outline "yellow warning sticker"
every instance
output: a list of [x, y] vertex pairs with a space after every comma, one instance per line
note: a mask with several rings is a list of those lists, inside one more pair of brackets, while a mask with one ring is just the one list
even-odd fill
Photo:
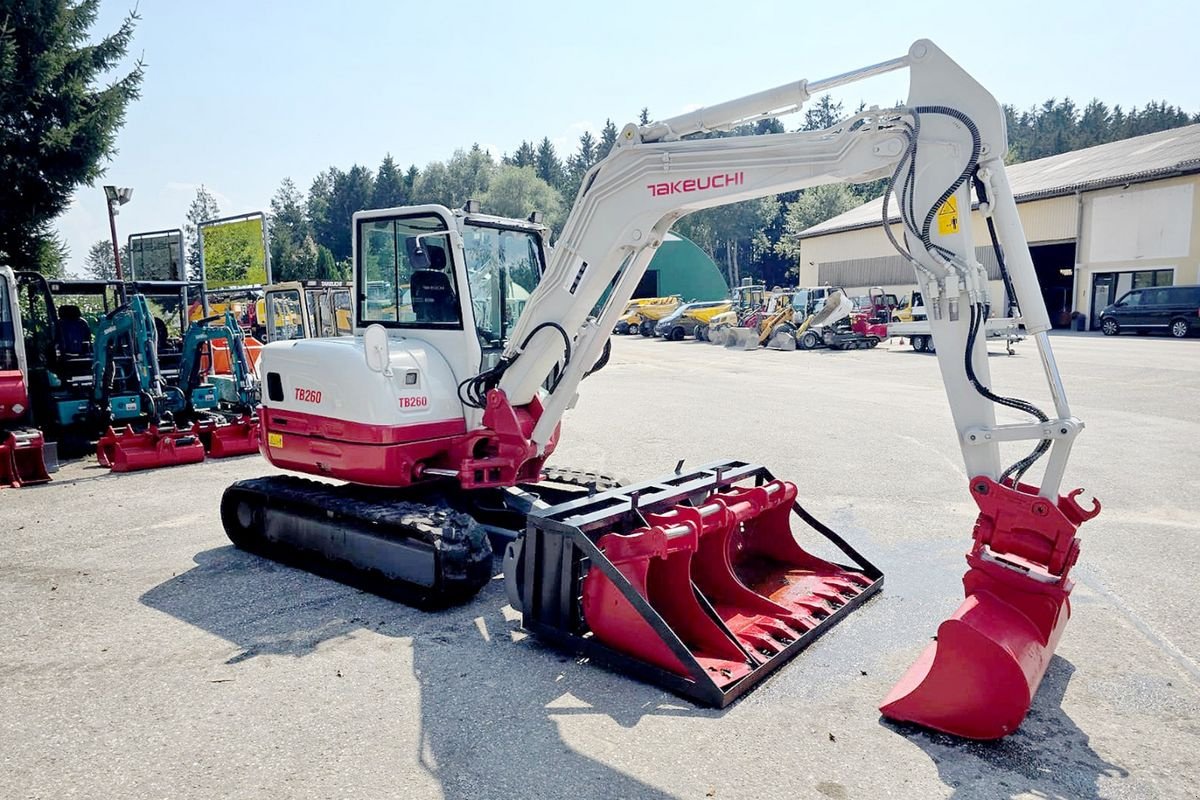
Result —
[[283, 437], [281, 433], [269, 432], [268, 435], [268, 446], [274, 448], [283, 448]]
[[959, 220], [957, 202], [956, 196], [952, 195], [939, 209], [937, 213], [937, 217], [938, 231], [940, 235], [950, 235], [959, 232]]

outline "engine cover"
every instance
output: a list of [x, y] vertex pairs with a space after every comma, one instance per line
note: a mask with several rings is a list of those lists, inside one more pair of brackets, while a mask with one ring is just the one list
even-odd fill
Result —
[[385, 486], [402, 486], [412, 482], [416, 465], [437, 463], [466, 432], [466, 425], [454, 375], [444, 357], [431, 345], [419, 339], [392, 340], [390, 350], [390, 375], [370, 370], [365, 362], [363, 341], [359, 336], [271, 343], [263, 349], [258, 367], [264, 386], [261, 445], [263, 454], [278, 467], [360, 483]]

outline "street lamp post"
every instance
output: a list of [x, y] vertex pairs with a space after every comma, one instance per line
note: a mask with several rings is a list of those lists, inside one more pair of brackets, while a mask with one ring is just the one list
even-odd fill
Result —
[[118, 213], [118, 206], [123, 205], [131, 199], [133, 189], [126, 187], [120, 188], [109, 185], [103, 187], [106, 196], [112, 241], [116, 277], [119, 282], [124, 282], [124, 276], [120, 257], [119, 246], [115, 222], [115, 217]]

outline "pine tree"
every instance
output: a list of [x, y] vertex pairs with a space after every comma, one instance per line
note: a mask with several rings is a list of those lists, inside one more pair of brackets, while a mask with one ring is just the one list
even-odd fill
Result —
[[387, 154], [381, 163], [375, 178], [375, 183], [370, 203], [371, 207], [376, 209], [397, 207], [407, 205], [409, 195], [405, 186], [405, 180], [403, 172], [399, 169], [391, 155]]
[[307, 218], [305, 214], [303, 197], [291, 178], [285, 178], [270, 202], [269, 224], [270, 228], [270, 256], [273, 278], [278, 281], [299, 280], [311, 277], [315, 262], [316, 252]]
[[115, 143], [129, 104], [139, 97], [144, 70], [140, 60], [126, 76], [112, 77], [109, 73], [122, 62], [132, 41], [138, 14], [131, 12], [114, 33], [94, 39], [91, 29], [97, 17], [100, 0], [0, 0], [0, 187], [0, 263], [50, 270], [60, 269], [65, 254], [62, 242], [48, 229], [51, 222], [67, 208], [74, 190], [103, 176], [105, 162], [116, 152]]
[[220, 210], [215, 198], [203, 184], [197, 190], [196, 195], [187, 212], [184, 230], [185, 235], [187, 272], [189, 280], [200, 280], [202, 277], [199, 235], [199, 224], [220, 217]]
[[522, 167], [534, 167], [536, 163], [536, 152], [532, 143], [528, 141], [523, 140], [513, 155], [508, 163], [513, 166]]
[[839, 102], [833, 102], [830, 94], [824, 94], [819, 97], [814, 105], [805, 112], [804, 120], [801, 130], [824, 130], [836, 126], [843, 118], [843, 104]]
[[642, 107], [639, 117], [639, 125], [646, 125], [650, 123], [650, 119], [648, 107]]
[[537, 176], [550, 185], [561, 190], [563, 181], [563, 167], [549, 138], [545, 137], [538, 146], [534, 165]]
[[605, 125], [601, 133], [598, 148], [598, 153], [600, 160], [608, 156], [615, 144], [619, 135], [616, 127], [611, 119], [606, 119]]
[[336, 279], [339, 273], [333, 254], [328, 248], [321, 246], [318, 248], [314, 274], [314, 278], [320, 280], [332, 280]]

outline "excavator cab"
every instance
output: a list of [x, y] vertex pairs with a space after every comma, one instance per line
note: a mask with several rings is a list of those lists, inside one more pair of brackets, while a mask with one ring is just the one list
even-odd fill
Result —
[[382, 212], [362, 212], [356, 224], [356, 284], [359, 288], [356, 330], [377, 323], [390, 330], [443, 341], [448, 330], [468, 331], [459, 350], [476, 371], [481, 364], [485, 367], [496, 361], [545, 268], [544, 229], [539, 223], [481, 215], [469, 201], [468, 210], [452, 212], [440, 207]]
[[265, 334], [267, 342], [352, 335], [353, 329], [352, 284], [340, 281], [307, 280], [276, 283], [265, 287]]

